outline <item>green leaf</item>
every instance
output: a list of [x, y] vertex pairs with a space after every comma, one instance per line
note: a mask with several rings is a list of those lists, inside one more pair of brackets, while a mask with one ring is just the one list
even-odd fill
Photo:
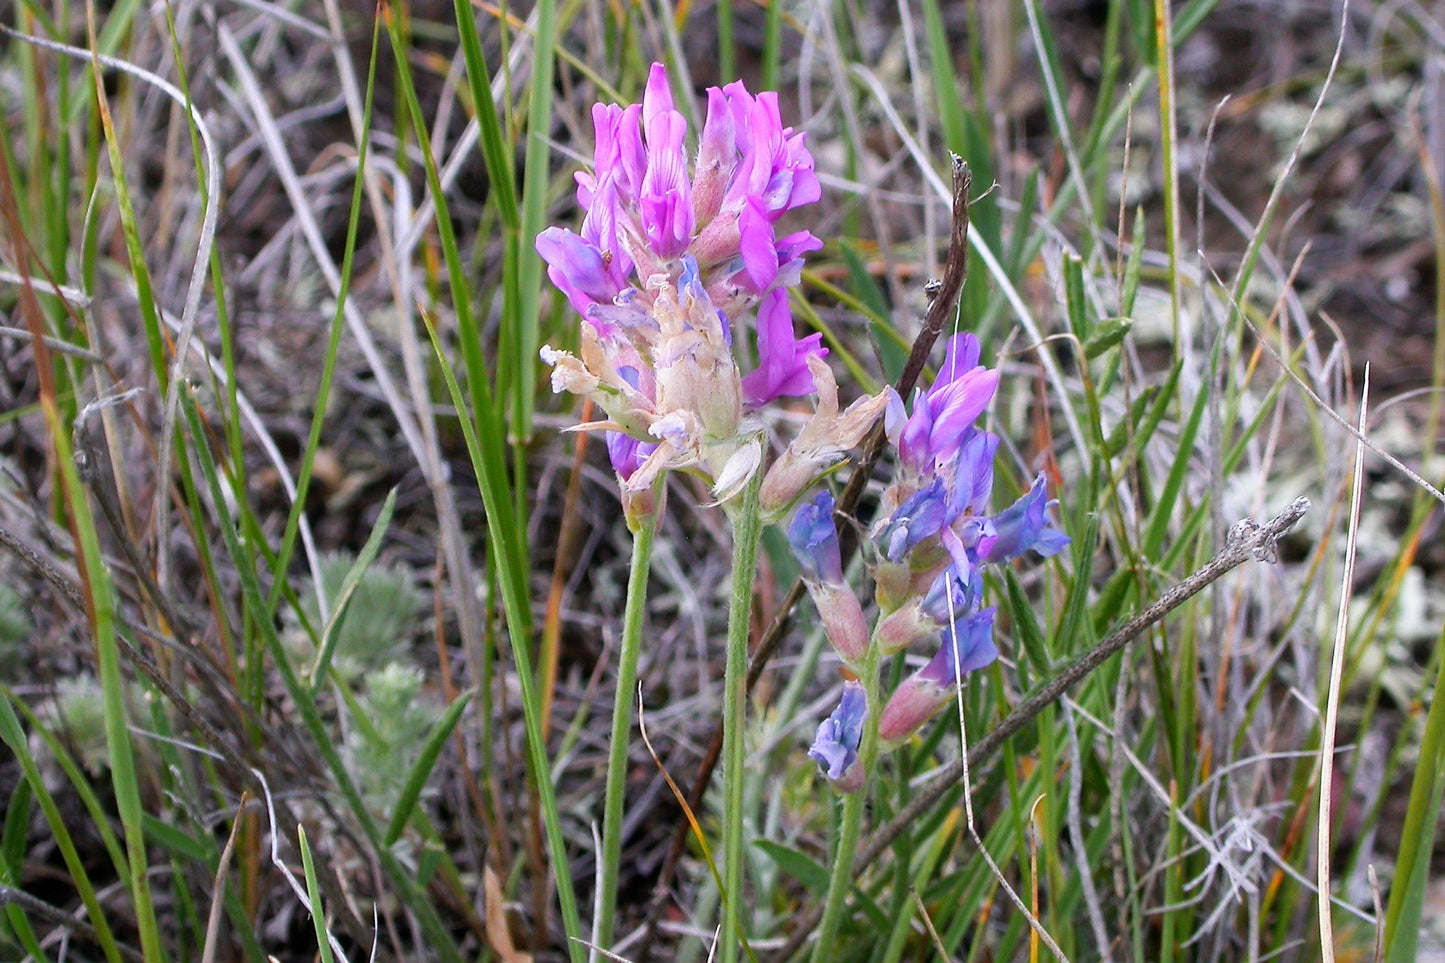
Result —
[[886, 381], [895, 382], [901, 373], [907, 361], [908, 351], [901, 345], [899, 335], [889, 321], [889, 313], [886, 298], [855, 249], [852, 245], [845, 243], [840, 245], [848, 268], [850, 280], [859, 300], [868, 308], [868, 317]]
[[200, 842], [174, 824], [162, 818], [147, 813], [142, 817], [147, 838], [159, 844], [173, 855], [200, 865], [210, 865], [215, 857], [214, 847], [207, 843]]
[[318, 696], [324, 686], [332, 658], [340, 635], [339, 628], [358, 585], [378, 554], [382, 539], [389, 525], [395, 507], [396, 493], [394, 487], [389, 493], [367, 540], [344, 579], [340, 591], [335, 599], [329, 600], [333, 607], [323, 632], [321, 646], [310, 673], [312, 697]]
[[1084, 350], [1086, 358], [1093, 360], [1122, 342], [1132, 329], [1132, 320], [1127, 318], [1112, 318], [1101, 322], [1095, 326], [1094, 333], [1085, 341]]
[[383, 840], [385, 846], [391, 846], [399, 839], [438, 757], [461, 718], [463, 712], [475, 690], [468, 690], [455, 699], [435, 725], [421, 748], [420, 753], [407, 778]]
[[1119, 421], [1109, 433], [1105, 442], [1105, 453], [1110, 458], [1117, 457], [1125, 448], [1132, 438], [1137, 438], [1141, 431], [1140, 426], [1141, 421], [1146, 415], [1150, 406], [1156, 402], [1160, 393], [1160, 386], [1152, 385], [1147, 387], [1134, 399], [1127, 417]]
[[1071, 328], [1075, 336], [1082, 342], [1086, 342], [1093, 336], [1093, 326], [1084, 286], [1082, 260], [1076, 255], [1066, 254], [1062, 263], [1062, 270], [1066, 299], [1066, 305]]
[[334, 959], [330, 944], [326, 919], [313, 858], [304, 827], [297, 825], [298, 842], [302, 857], [308, 897], [321, 960], [325, 963], [333, 963]]
[[770, 857], [782, 871], [802, 883], [812, 894], [821, 898], [826, 896], [829, 884], [830, 871], [812, 858], [795, 849], [767, 840], [758, 840], [754, 844]]

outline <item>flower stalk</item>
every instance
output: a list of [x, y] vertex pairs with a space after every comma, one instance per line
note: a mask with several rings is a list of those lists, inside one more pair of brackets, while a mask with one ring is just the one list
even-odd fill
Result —
[[747, 691], [746, 680], [753, 591], [762, 526], [760, 502], [761, 474], [753, 475], [730, 511], [734, 540], [724, 683], [723, 746], [724, 817], [723, 834], [724, 879], [723, 892], [724, 914], [721, 943], [721, 963], [736, 963], [742, 930], [740, 913], [743, 893], [743, 821], [746, 756], [745, 732]]
[[[605, 949], [612, 945], [615, 918], [629, 749], [652, 549], [660, 513], [651, 512], [629, 518], [634, 534], [620, 650], [617, 685], [614, 700], [605, 791], [602, 848], [599, 875], [598, 914], [594, 924], [594, 944]], [[660, 498], [660, 480], [653, 492], [654, 499]]]

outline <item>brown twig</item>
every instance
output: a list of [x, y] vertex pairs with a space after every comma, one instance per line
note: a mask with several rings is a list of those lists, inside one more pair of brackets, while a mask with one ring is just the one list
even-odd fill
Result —
[[[852, 860], [855, 878], [870, 866], [898, 837], [933, 807], [968, 770], [975, 770], [1046, 707], [1056, 701], [1152, 625], [1219, 578], [1248, 560], [1274, 561], [1277, 542], [1295, 526], [1308, 510], [1309, 500], [1299, 496], [1279, 515], [1262, 525], [1248, 518], [1231, 527], [1225, 546], [1202, 567], [1184, 579], [1021, 702], [962, 757], [941, 767], [932, 778], [891, 821], [878, 829]], [[821, 917], [821, 905], [801, 914], [792, 937], [774, 958], [776, 963], [787, 960], [801, 948]]]
[[[0, 906], [14, 905], [34, 916], [61, 927], [99, 945], [101, 941], [97, 932], [93, 926], [63, 910], [18, 889], [0, 883]], [[115, 945], [124, 958], [144, 963], [145, 957], [131, 946], [116, 942]]]
[[[961, 157], [951, 154], [953, 175], [953, 208], [949, 250], [942, 280], [929, 282], [926, 290], [931, 299], [924, 321], [895, 387], [899, 394], [906, 397], [914, 387], [941, 332], [954, 314], [957, 300], [968, 271], [969, 193], [972, 181], [970, 169]], [[795, 579], [755, 648], [746, 677], [746, 688], [750, 694], [790, 626], [793, 612], [806, 591], [801, 579]], [[649, 961], [662, 908], [666, 901], [685, 846], [689, 827], [685, 821], [678, 821], [647, 912], [647, 929], [638, 951], [639, 963]], [[836, 503], [835, 516], [843, 520], [851, 516], [861, 498], [872, 470], [883, 450], [884, 434], [881, 424], [873, 429], [862, 446], [863, 455]], [[694, 811], [699, 809], [721, 754], [723, 743], [722, 724], [717, 726], [686, 801]], [[857, 549], [858, 542], [854, 525], [843, 525], [840, 537], [845, 558]]]

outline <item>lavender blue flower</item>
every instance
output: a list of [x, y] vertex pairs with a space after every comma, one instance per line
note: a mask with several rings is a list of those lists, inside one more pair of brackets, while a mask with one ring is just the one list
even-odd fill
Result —
[[815, 760], [831, 783], [841, 791], [854, 791], [862, 785], [862, 774], [857, 765], [858, 751], [868, 710], [867, 702], [863, 686], [857, 682], [851, 681], [845, 683], [839, 705], [830, 716], [819, 725], [814, 742], [807, 755]]
[[830, 492], [824, 490], [798, 508], [787, 530], [789, 543], [806, 581], [819, 582], [839, 582], [843, 578], [839, 541], [833, 515], [836, 503]]
[[998, 380], [998, 371], [979, 366], [980, 347], [976, 335], [965, 333], [950, 338], [944, 362], [928, 391], [915, 391], [911, 414], [905, 417], [901, 399], [890, 406], [885, 423], [889, 437], [897, 448], [900, 463], [907, 473], [925, 475], [954, 462], [970, 427], [992, 399]]
[[985, 667], [997, 658], [999, 652], [991, 639], [995, 610], [989, 608], [961, 617], [943, 630], [940, 648], [930, 662], [907, 679], [895, 690], [885, 706], [879, 721], [879, 737], [885, 746], [895, 746], [906, 740], [950, 701], [963, 675]]
[[825, 490], [798, 508], [788, 528], [789, 543], [802, 571], [803, 580], [816, 607], [829, 641], [845, 663], [856, 668], [868, 653], [869, 631], [860, 601], [843, 577], [839, 542], [833, 516], [835, 501], [830, 493]]
[[908, 552], [926, 540], [936, 538], [952, 520], [950, 513], [950, 495], [942, 478], [934, 478], [929, 485], [913, 493], [895, 510], [875, 538], [881, 544], [888, 561], [900, 562]]
[[999, 655], [992, 636], [994, 609], [982, 607], [982, 566], [1008, 561], [1030, 550], [1042, 555], [1055, 554], [1068, 544], [1068, 537], [1051, 526], [1048, 515], [1049, 502], [1042, 474], [1023, 498], [998, 515], [990, 515], [994, 461], [1000, 439], [973, 425], [996, 391], [997, 372], [981, 367], [978, 339], [966, 334], [952, 338], [937, 378], [926, 391], [917, 391], [909, 412], [896, 397], [890, 400], [884, 426], [898, 450], [899, 468], [895, 482], [885, 491], [873, 536], [881, 552], [872, 569], [881, 613], [871, 641], [882, 655], [894, 654], [941, 632], [942, 643], [933, 659], [896, 689], [879, 715], [879, 736], [884, 746], [895, 746], [910, 736], [950, 700], [963, 674], [987, 666]]
[[1044, 473], [1040, 472], [1036, 477], [1029, 491], [992, 520], [997, 535], [980, 558], [982, 563], [994, 563], [1010, 560], [1031, 551], [1043, 557], [1054, 556], [1070, 543], [1068, 536], [1052, 527], [1046, 509], [1057, 504], [1057, 500], [1048, 500]]

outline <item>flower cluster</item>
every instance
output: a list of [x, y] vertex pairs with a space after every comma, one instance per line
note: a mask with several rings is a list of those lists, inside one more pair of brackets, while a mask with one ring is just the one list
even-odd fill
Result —
[[[775, 477], [764, 479], [770, 512], [782, 511], [840, 453], [855, 445], [883, 411], [885, 395], [861, 399], [839, 416], [836, 385], [825, 363], [820, 333], [796, 338], [787, 292], [800, 278], [804, 255], [822, 244], [806, 230], [780, 236], [775, 226], [786, 212], [818, 200], [821, 192], [804, 134], [782, 125], [776, 93], [750, 94], [741, 82], [708, 90], [706, 118], [690, 172], [687, 121], [675, 107], [665, 69], [653, 64], [641, 105], [595, 105], [593, 170], [577, 174], [577, 200], [586, 213], [579, 232], [550, 227], [535, 240], [552, 281], [585, 319], [577, 355], [546, 346], [542, 358], [553, 366], [553, 389], [592, 397], [609, 419], [584, 427], [609, 429], [608, 449], [632, 513], [653, 510], [648, 496], [661, 472], [678, 469], [696, 471], [708, 479], [718, 500], [726, 501], [763, 467], [762, 422], [755, 412], [780, 397], [819, 394], [818, 414], [779, 461]], [[742, 374], [734, 342], [741, 319], [754, 317], [756, 364]]]
[[[998, 373], [979, 364], [980, 345], [972, 334], [953, 337], [937, 377], [927, 392], [917, 390], [909, 412], [899, 396], [891, 395], [885, 419], [889, 439], [897, 449], [898, 474], [881, 499], [880, 518], [871, 535], [878, 551], [871, 566], [880, 614], [870, 633], [858, 601], [841, 576], [831, 496], [824, 492], [798, 509], [789, 528], [790, 542], [834, 648], [854, 672], [862, 672], [869, 653], [882, 657], [937, 638], [940, 643], [931, 661], [899, 685], [882, 706], [876, 727], [883, 748], [899, 746], [949, 702], [964, 673], [988, 666], [998, 655], [992, 636], [994, 609], [983, 607], [981, 566], [1009, 561], [1031, 551], [1044, 557], [1058, 553], [1069, 543], [1066, 535], [1050, 526], [1045, 478], [1040, 473], [1027, 493], [998, 515], [989, 515], [994, 458], [1000, 439], [974, 425], [997, 389]], [[861, 786], [864, 777], [856, 763], [863, 722], [873, 707], [849, 689], [835, 712], [820, 727], [810, 755], [820, 761], [829, 780], [844, 792]]]

